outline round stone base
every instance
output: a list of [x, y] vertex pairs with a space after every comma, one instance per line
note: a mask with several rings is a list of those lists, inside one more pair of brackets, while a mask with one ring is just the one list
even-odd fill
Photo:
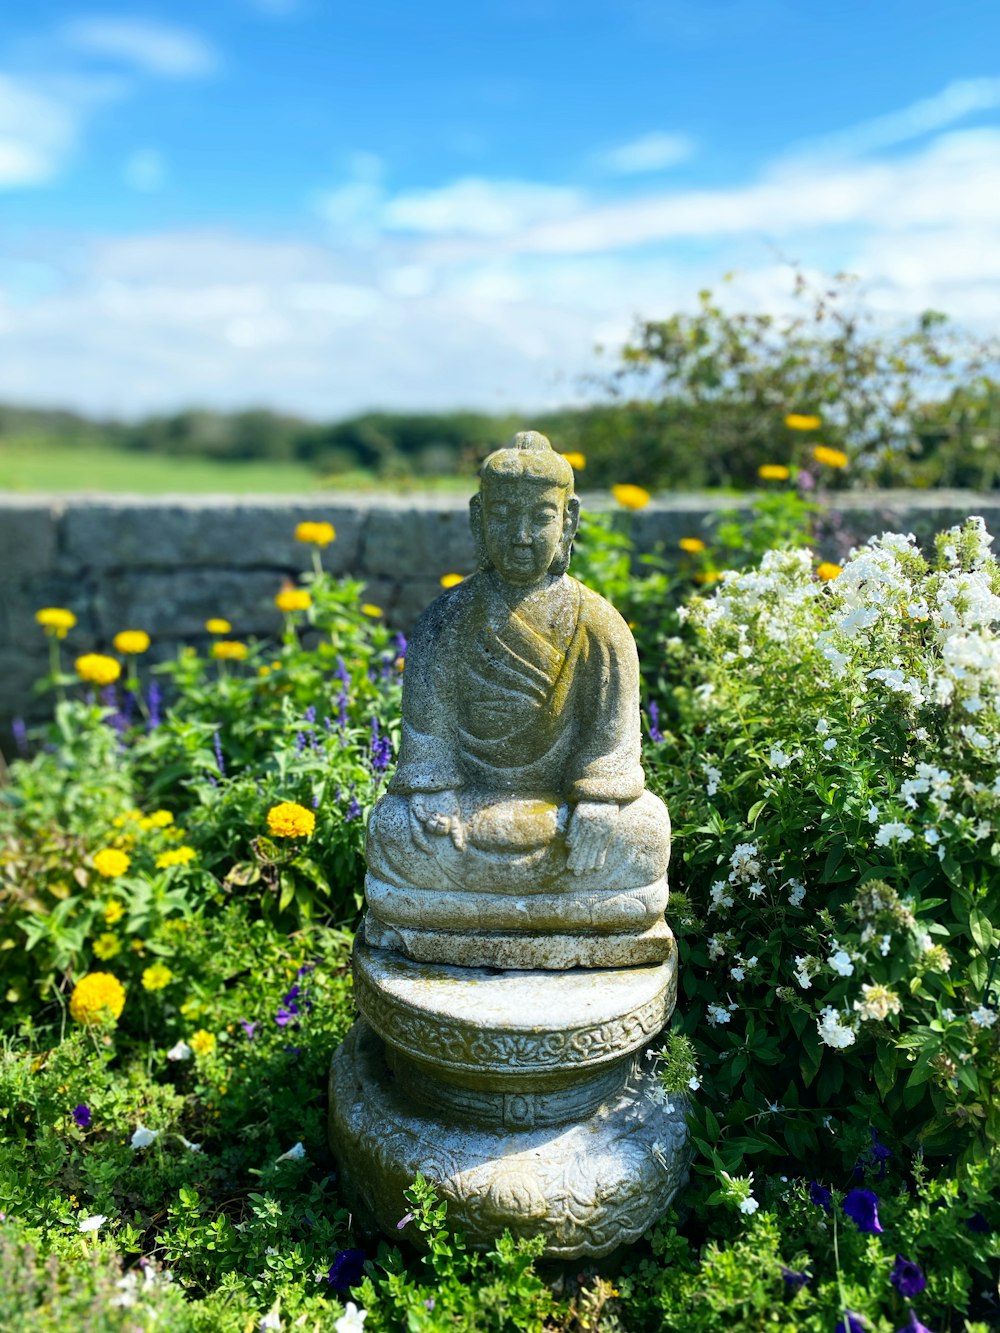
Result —
[[[560, 1126], [532, 1126], [530, 1099], [519, 1095], [506, 1124], [489, 1127], [461, 1122], [439, 1110], [420, 1110], [395, 1079], [387, 1063], [383, 1043], [361, 1019], [334, 1056], [330, 1078], [330, 1143], [340, 1167], [346, 1197], [361, 1224], [397, 1237], [397, 1223], [407, 1210], [403, 1194], [418, 1172], [434, 1183], [448, 1206], [449, 1226], [462, 1231], [471, 1245], [485, 1249], [507, 1228], [516, 1236], [544, 1235], [547, 1256], [554, 1258], [600, 1257], [635, 1239], [662, 1215], [687, 1179], [686, 1099], [675, 1095], [668, 1100], [639, 1056], [624, 1087], [582, 1120]], [[510, 1124], [520, 1118], [527, 1122], [522, 1129]]]

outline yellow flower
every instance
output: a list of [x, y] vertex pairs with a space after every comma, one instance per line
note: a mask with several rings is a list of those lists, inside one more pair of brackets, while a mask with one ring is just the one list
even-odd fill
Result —
[[610, 491], [619, 504], [628, 509], [637, 510], [644, 508], [650, 501], [651, 497], [648, 491], [637, 485], [625, 483], [613, 485]]
[[113, 925], [117, 923], [125, 914], [125, 909], [122, 903], [116, 900], [107, 900], [103, 914], [106, 924]]
[[405, 657], [400, 656], [395, 659], [395, 667], [401, 674], [404, 670], [405, 666]]
[[162, 852], [157, 858], [155, 864], [158, 869], [168, 868], [185, 865], [197, 857], [195, 849], [186, 845], [185, 845]]
[[111, 974], [104, 972], [95, 972], [84, 976], [74, 987], [70, 1000], [70, 1013], [74, 1020], [85, 1025], [98, 1024], [108, 1017], [117, 1020], [122, 1012], [125, 1000], [125, 991], [118, 979]]
[[117, 955], [121, 950], [121, 944], [119, 940], [113, 933], [104, 932], [93, 942], [92, 949], [95, 956], [103, 961], [107, 961]]
[[784, 423], [788, 429], [800, 431], [809, 431], [818, 429], [821, 425], [821, 419], [818, 415], [808, 414], [797, 414], [793, 413], [785, 416]]
[[307, 610], [312, 604], [312, 599], [309, 591], [303, 588], [287, 587], [281, 589], [275, 597], [275, 604], [280, 611], [287, 613]]
[[101, 876], [108, 878], [116, 878], [126, 873], [130, 865], [130, 857], [117, 848], [107, 847], [95, 853], [92, 859], [93, 866]]
[[440, 580], [440, 584], [444, 589], [449, 589], [458, 585], [464, 581], [465, 576], [457, 573], [448, 573], [441, 576]]
[[836, 563], [830, 562], [821, 562], [818, 566], [816, 572], [820, 580], [827, 582], [835, 580], [842, 573], [842, 567]]
[[150, 826], [154, 828], [165, 828], [173, 824], [174, 820], [174, 816], [171, 811], [164, 809], [157, 809], [148, 817]]
[[216, 1048], [217, 1040], [214, 1034], [204, 1029], [200, 1029], [192, 1035], [189, 1043], [196, 1056], [205, 1056], [211, 1054]]
[[561, 455], [570, 465], [575, 470], [584, 470], [586, 466], [586, 459], [585, 455], [579, 452], [568, 452]]
[[258, 666], [257, 671], [258, 676], [263, 677], [268, 677], [271, 673], [271, 667], [265, 664]]
[[363, 614], [370, 617], [375, 618], [383, 616], [383, 609], [371, 603], [363, 603], [360, 608]]
[[839, 469], [847, 467], [849, 460], [848, 455], [843, 451], [823, 445], [816, 445], [811, 454], [817, 463]]
[[702, 539], [694, 537], [684, 537], [679, 540], [678, 545], [680, 549], [688, 553], [694, 554], [702, 552], [706, 549], [706, 544]]
[[124, 655], [138, 655], [147, 651], [150, 645], [150, 637], [145, 631], [137, 630], [126, 630], [118, 633], [113, 640], [113, 645], [118, 652]]
[[163, 963], [158, 962], [144, 969], [141, 980], [144, 989], [148, 991], [155, 991], [164, 989], [173, 979], [173, 972]]
[[56, 637], [60, 639], [64, 638], [70, 629], [76, 625], [78, 619], [71, 611], [62, 608], [48, 607], [35, 612], [35, 621], [42, 627], [47, 635]]
[[703, 584], [710, 584], [719, 581], [722, 577], [721, 571], [706, 571], [697, 573], [693, 576], [696, 583]]
[[216, 617], [207, 619], [204, 626], [207, 632], [217, 635], [224, 635], [231, 632], [232, 626], [228, 620]]
[[294, 802], [284, 802], [273, 807], [268, 811], [267, 818], [269, 832], [276, 837], [307, 837], [312, 835], [315, 829], [315, 816], [313, 812]]
[[247, 657], [249, 650], [247, 645], [241, 641], [229, 640], [217, 640], [211, 647], [211, 656], [217, 660], [242, 661]]
[[782, 481], [788, 479], [790, 475], [790, 469], [787, 465], [771, 464], [764, 464], [759, 466], [757, 471], [759, 479], [768, 480]]
[[335, 538], [336, 534], [333, 525], [327, 522], [313, 521], [302, 521], [296, 527], [294, 536], [297, 541], [323, 547], [329, 545]]
[[89, 653], [77, 658], [75, 662], [75, 669], [82, 680], [101, 686], [108, 686], [118, 679], [121, 673], [121, 667], [117, 660], [105, 655], [94, 653]]

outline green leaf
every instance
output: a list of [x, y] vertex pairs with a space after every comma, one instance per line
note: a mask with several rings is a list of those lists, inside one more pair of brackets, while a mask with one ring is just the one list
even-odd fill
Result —
[[753, 828], [756, 824], [757, 820], [768, 803], [766, 798], [757, 801], [749, 809], [746, 820], [748, 827]]
[[969, 917], [969, 927], [971, 936], [979, 949], [985, 953], [991, 949], [995, 937], [993, 928], [989, 919], [979, 908], [972, 907]]

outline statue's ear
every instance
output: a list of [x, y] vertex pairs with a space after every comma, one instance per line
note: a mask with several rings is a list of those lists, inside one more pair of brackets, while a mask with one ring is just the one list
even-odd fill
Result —
[[578, 529], [580, 514], [580, 499], [574, 495], [567, 500], [566, 509], [566, 516], [564, 524], [564, 530], [570, 541], [574, 539]]

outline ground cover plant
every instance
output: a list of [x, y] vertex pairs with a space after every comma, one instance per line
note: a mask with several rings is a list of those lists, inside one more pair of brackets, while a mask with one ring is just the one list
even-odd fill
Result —
[[[680, 942], [682, 992], [673, 1024], [653, 1055], [666, 1098], [692, 1092], [693, 1182], [673, 1211], [629, 1252], [599, 1263], [547, 1267], [533, 1239], [504, 1239], [485, 1255], [469, 1251], [430, 1182], [417, 1179], [400, 1203], [398, 1246], [356, 1233], [325, 1140], [325, 1074], [331, 1052], [353, 1021], [348, 958], [361, 900], [363, 823], [394, 759], [406, 646], [358, 585], [323, 572], [329, 524], [299, 525], [315, 556], [310, 575], [275, 594], [286, 624], [279, 643], [245, 643], [220, 606], [211, 649], [146, 670], [147, 636], [124, 626], [107, 654], [74, 654], [72, 615], [40, 607], [38, 631], [51, 637], [53, 722], [22, 743], [0, 802], [0, 1326], [36, 1330], [480, 1330], [985, 1330], [999, 1325], [1000, 1203], [997, 1175], [1000, 953], [1000, 574], [981, 523], [943, 534], [926, 554], [904, 535], [879, 537], [837, 566], [821, 563], [805, 544], [811, 513], [790, 490], [764, 500], [750, 530], [687, 537], [680, 573], [633, 563], [621, 515], [588, 523], [573, 571], [616, 601], [638, 634], [644, 671], [647, 772], [675, 818], [670, 918]], [[623, 506], [645, 503], [635, 487], [618, 493]]]

